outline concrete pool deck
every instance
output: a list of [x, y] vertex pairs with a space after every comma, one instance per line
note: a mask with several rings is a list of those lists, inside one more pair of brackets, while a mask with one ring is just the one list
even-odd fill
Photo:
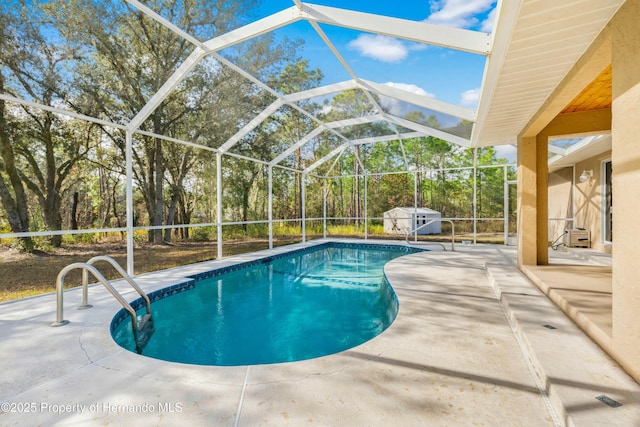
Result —
[[[77, 425], [104, 424], [145, 426], [182, 424], [228, 426], [335, 425], [526, 426], [563, 425], [588, 426], [637, 426], [640, 421], [640, 387], [514, 267], [515, 249], [497, 245], [457, 246], [455, 253], [438, 250], [404, 256], [388, 263], [385, 272], [401, 303], [397, 319], [383, 334], [357, 347], [338, 354], [300, 362], [236, 367], [196, 366], [159, 361], [125, 351], [113, 342], [109, 330], [111, 320], [120, 307], [101, 285], [89, 288], [91, 310], [75, 310], [82, 297], [78, 288], [65, 291], [65, 318], [71, 323], [54, 329], [48, 325], [55, 320], [55, 295], [49, 294], [0, 305], [0, 363], [4, 370], [0, 378], [0, 425]], [[316, 241], [138, 276], [136, 280], [147, 291], [158, 290], [190, 274], [322, 242]], [[596, 399], [601, 394], [623, 404], [615, 409]], [[128, 300], [136, 299], [133, 291], [122, 291]]]

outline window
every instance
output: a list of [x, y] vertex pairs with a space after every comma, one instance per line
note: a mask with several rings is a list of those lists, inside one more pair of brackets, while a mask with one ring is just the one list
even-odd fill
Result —
[[613, 241], [612, 234], [612, 164], [611, 160], [607, 160], [602, 163], [602, 226], [603, 230], [602, 231], [603, 241], [606, 243], [610, 243]]

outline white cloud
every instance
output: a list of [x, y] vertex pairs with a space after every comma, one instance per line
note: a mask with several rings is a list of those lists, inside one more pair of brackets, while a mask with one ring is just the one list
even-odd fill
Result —
[[467, 90], [461, 94], [461, 100], [460, 104], [463, 106], [471, 107], [472, 106], [477, 106], [478, 101], [479, 99], [480, 91], [479, 87], [475, 89]]
[[[431, 15], [424, 21], [431, 24], [462, 28], [472, 28], [477, 26], [480, 22], [477, 16], [489, 10], [492, 6], [495, 0], [430, 0], [430, 5]], [[491, 17], [489, 15], [487, 22]]]
[[515, 162], [517, 155], [517, 149], [515, 145], [499, 145], [494, 147], [496, 154], [496, 158], [504, 158], [511, 162]]
[[[380, 103], [383, 108], [393, 114], [400, 117], [403, 117], [412, 109], [416, 107], [411, 105], [389, 97], [382, 97]], [[435, 95], [426, 91], [422, 88], [414, 84], [391, 82], [384, 83], [384, 84], [391, 87], [431, 98], [435, 98]]]
[[398, 89], [424, 96], [431, 98], [435, 98], [435, 95], [426, 91], [422, 88], [414, 84], [390, 82], [385, 83], [385, 85]]
[[486, 19], [482, 22], [480, 29], [480, 31], [486, 32], [487, 33], [491, 33], [493, 29], [495, 18], [496, 9], [494, 8], [489, 14]]
[[386, 36], [366, 34], [360, 34], [358, 38], [349, 42], [348, 46], [356, 50], [363, 55], [384, 62], [399, 62], [406, 58], [410, 49], [397, 39]]

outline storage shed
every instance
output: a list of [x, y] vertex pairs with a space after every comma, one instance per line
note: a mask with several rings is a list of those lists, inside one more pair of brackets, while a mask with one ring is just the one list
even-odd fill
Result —
[[[441, 218], [441, 213], [437, 211], [427, 208], [402, 207], [398, 207], [385, 212], [383, 217], [384, 223], [384, 230], [385, 234], [405, 234], [427, 223], [434, 218]], [[438, 220], [418, 230], [418, 234], [441, 234], [441, 224]]]

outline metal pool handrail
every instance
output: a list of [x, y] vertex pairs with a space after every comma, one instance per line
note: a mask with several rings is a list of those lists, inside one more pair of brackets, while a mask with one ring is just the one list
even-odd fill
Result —
[[[145, 301], [147, 314], [151, 314], [150, 304], [150, 300], [146, 294], [126, 271], [112, 258], [108, 256], [96, 256], [88, 260], [86, 264], [92, 265], [99, 261], [105, 261], [112, 265], [116, 270]], [[82, 304], [79, 309], [92, 307], [88, 303], [88, 271], [85, 269], [82, 274], [83, 298]]]
[[[407, 232], [405, 236], [405, 240], [408, 245], [413, 244], [409, 240], [409, 235], [415, 233], [421, 229], [435, 222], [445, 222], [445, 221], [450, 223], [452, 228], [451, 231], [451, 251], [455, 251], [455, 228], [454, 224], [452, 220], [446, 219], [435, 218], [430, 220], [424, 224], [412, 230]], [[436, 242], [421, 242], [424, 244], [428, 243], [433, 244], [440, 244], [446, 251], [446, 249], [442, 243]], [[417, 239], [414, 243], [418, 244]]]
[[56, 284], [57, 301], [56, 322], [49, 324], [54, 327], [66, 325], [70, 322], [68, 320], [64, 320], [63, 311], [64, 278], [69, 271], [76, 269], [83, 269], [83, 271], [91, 272], [96, 279], [103, 284], [106, 288], [130, 314], [132, 319], [132, 326], [134, 327], [134, 331], [137, 331], [137, 323], [136, 312], [122, 296], [97, 269], [93, 266], [87, 263], [72, 263], [61, 270], [57, 277]]

